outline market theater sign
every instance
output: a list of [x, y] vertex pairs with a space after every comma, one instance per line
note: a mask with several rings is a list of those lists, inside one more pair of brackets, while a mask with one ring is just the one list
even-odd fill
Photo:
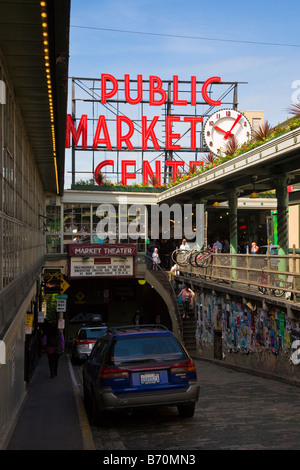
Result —
[[[147, 151], [150, 138], [156, 151], [181, 151], [180, 143], [173, 143], [181, 138], [181, 133], [172, 133], [172, 124], [178, 122], [187, 123], [190, 127], [190, 150], [196, 150], [196, 128], [198, 123], [203, 122], [203, 116], [186, 116], [166, 115], [166, 142], [163, 149], [159, 144], [155, 131], [155, 127], [160, 117], [156, 114], [150, 122], [146, 116], [142, 116], [142, 150]], [[135, 150], [131, 139], [134, 135], [134, 122], [126, 115], [116, 115], [116, 144], [113, 149], [105, 115], [99, 115], [98, 121], [93, 140], [92, 149], [96, 150], [100, 144], [102, 150], [124, 150], [123, 143], [130, 152]], [[88, 116], [83, 114], [80, 119], [77, 130], [71, 114], [67, 114], [65, 147], [70, 149], [72, 135], [74, 146], [77, 147], [81, 137], [81, 149], [88, 149], [87, 137], [88, 133]], [[163, 88], [163, 80], [157, 76], [149, 76], [149, 106], [161, 106], [167, 102], [167, 93]], [[178, 75], [173, 75], [173, 88], [172, 105], [179, 106], [196, 105], [197, 85], [196, 76], [191, 77], [190, 86], [189, 101], [180, 99], [178, 95]], [[115, 96], [119, 89], [118, 79], [109, 74], [101, 74], [101, 104], [105, 105], [107, 101]], [[142, 102], [144, 93], [142, 75], [137, 75], [137, 90], [133, 99], [130, 87], [130, 75], [124, 75], [124, 90], [126, 102], [134, 106]], [[201, 90], [204, 101], [211, 106], [219, 106], [222, 102], [213, 100], [208, 96], [208, 87], [213, 83], [221, 83], [221, 78], [216, 76], [208, 78], [203, 84]], [[127, 167], [135, 164], [136, 160], [123, 160], [121, 164], [122, 182], [126, 185], [128, 179], [135, 179], [136, 175], [132, 173], [127, 173]], [[148, 176], [154, 174], [149, 162], [145, 160], [143, 164], [143, 183], [148, 182]], [[173, 174], [175, 178], [179, 167], [184, 165], [183, 161], [168, 160], [165, 164], [173, 168]], [[105, 160], [98, 165], [95, 170], [99, 171], [106, 165], [114, 166], [114, 160]], [[160, 161], [156, 161], [156, 176], [160, 181], [161, 170]], [[202, 165], [203, 162], [191, 161], [189, 165]], [[124, 125], [128, 127], [124, 133]]]
[[137, 249], [136, 244], [105, 244], [101, 245], [95, 244], [84, 244], [80, 246], [79, 244], [71, 244], [69, 247], [69, 272], [70, 278], [95, 277], [103, 276], [108, 277], [130, 277], [134, 276], [134, 257], [137, 253]]

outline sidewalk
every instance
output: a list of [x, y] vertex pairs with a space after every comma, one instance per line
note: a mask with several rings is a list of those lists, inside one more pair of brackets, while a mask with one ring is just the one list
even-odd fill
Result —
[[38, 364], [31, 381], [27, 386], [27, 397], [11, 439], [6, 450], [94, 450], [93, 442], [84, 409], [67, 355], [63, 354], [59, 361], [58, 376], [50, 380], [47, 356], [43, 354]]

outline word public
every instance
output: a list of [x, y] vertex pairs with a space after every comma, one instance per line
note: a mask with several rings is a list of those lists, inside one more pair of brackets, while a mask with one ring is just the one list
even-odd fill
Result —
[[[177, 142], [182, 136], [178, 133], [172, 133], [172, 124], [176, 122], [184, 122], [190, 124], [190, 146], [191, 150], [196, 150], [196, 124], [203, 121], [203, 116], [184, 116], [182, 121], [180, 116], [172, 115], [166, 115], [166, 141], [163, 150], [170, 150], [179, 151], [182, 147], [177, 143], [173, 143], [174, 138]], [[131, 140], [134, 133], [134, 122], [128, 117], [124, 115], [116, 115], [116, 146], [115, 150], [124, 150], [123, 144], [131, 151], [135, 150]], [[87, 115], [83, 114], [76, 130], [72, 115], [68, 114], [66, 125], [66, 148], [70, 148], [72, 135], [75, 148], [82, 138], [82, 149], [87, 149], [88, 121]], [[157, 76], [149, 76], [149, 106], [160, 106], [167, 102], [168, 98], [167, 93], [163, 88], [163, 82], [161, 78]], [[155, 132], [155, 126], [159, 120], [159, 116], [154, 116], [150, 121], [146, 116], [142, 116], [141, 122], [142, 124], [142, 149], [147, 151], [149, 139], [151, 139], [154, 149], [159, 151], [162, 150], [158, 142]], [[106, 150], [113, 150], [110, 137], [106, 117], [100, 114], [98, 121], [93, 140], [92, 149], [97, 149], [99, 145], [104, 146]], [[109, 74], [101, 74], [101, 104], [105, 104], [116, 95], [119, 89], [119, 84], [117, 79], [113, 76]], [[179, 86], [178, 75], [173, 75], [173, 91], [172, 104], [181, 106], [196, 105], [197, 82], [195, 76], [191, 76], [190, 101], [179, 99]], [[126, 102], [132, 105], [139, 104], [143, 99], [143, 75], [137, 75], [137, 89], [135, 98], [131, 97], [130, 83], [130, 75], [124, 75], [124, 92]], [[213, 83], [221, 83], [221, 77], [211, 77], [203, 83], [201, 91], [204, 101], [211, 106], [219, 106], [222, 101], [216, 101], [211, 99], [208, 94], [208, 87]], [[124, 133], [124, 123], [127, 127]]]

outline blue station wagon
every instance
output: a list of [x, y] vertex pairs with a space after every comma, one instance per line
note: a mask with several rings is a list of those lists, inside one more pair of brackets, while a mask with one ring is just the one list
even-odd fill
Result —
[[191, 357], [172, 332], [161, 325], [140, 325], [119, 327], [110, 329], [98, 340], [84, 366], [83, 371], [83, 384], [84, 400], [87, 407], [91, 412], [94, 422], [98, 422], [104, 411], [131, 410], [138, 407], [161, 406], [177, 406], [178, 412], [181, 417], [192, 418], [199, 395], [200, 386], [197, 380], [196, 367]]

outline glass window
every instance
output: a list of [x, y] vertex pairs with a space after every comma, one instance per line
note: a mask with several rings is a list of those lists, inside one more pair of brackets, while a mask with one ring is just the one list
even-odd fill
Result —
[[127, 362], [136, 361], [153, 360], [154, 362], [158, 362], [166, 360], [177, 360], [186, 359], [186, 355], [183, 349], [174, 336], [160, 336], [147, 336], [126, 338], [117, 340], [114, 344], [112, 355], [112, 362], [115, 364], [119, 364]]

